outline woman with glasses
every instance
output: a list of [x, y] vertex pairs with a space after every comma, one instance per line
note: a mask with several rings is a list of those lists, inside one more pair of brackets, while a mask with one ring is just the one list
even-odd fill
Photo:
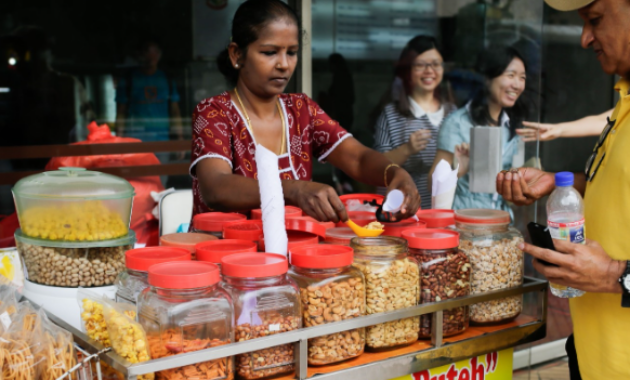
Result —
[[431, 208], [431, 192], [428, 186], [428, 174], [435, 156], [438, 132], [445, 117], [457, 108], [452, 103], [442, 100], [440, 88], [443, 79], [444, 63], [435, 38], [428, 36], [417, 36], [410, 40], [401, 53], [395, 71], [396, 78], [402, 85], [402, 89], [392, 96], [394, 101], [386, 105], [377, 121], [375, 131], [375, 149], [381, 152], [394, 163], [400, 165], [410, 173], [421, 196], [421, 209]]
[[482, 90], [464, 107], [454, 112], [445, 120], [438, 137], [437, 152], [431, 174], [440, 161], [445, 159], [451, 166], [456, 158], [459, 165], [458, 180], [453, 209], [468, 209], [472, 208], [501, 209], [511, 212], [510, 208], [499, 194], [476, 193], [470, 192], [468, 171], [469, 165], [469, 148], [471, 129], [478, 126], [493, 126], [502, 129], [502, 169], [511, 169], [514, 157], [518, 154], [519, 138], [516, 133], [516, 129], [521, 127], [527, 115], [527, 109], [523, 103], [521, 96], [525, 89], [526, 77], [525, 61], [515, 49], [508, 47], [501, 47], [482, 52], [478, 58], [475, 70], [484, 77], [484, 85]]

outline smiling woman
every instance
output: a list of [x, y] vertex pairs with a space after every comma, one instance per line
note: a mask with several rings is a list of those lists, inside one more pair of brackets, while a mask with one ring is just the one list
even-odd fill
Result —
[[214, 209], [221, 211], [246, 211], [260, 207], [260, 198], [255, 157], [256, 147], [261, 145], [278, 155], [278, 163], [286, 203], [300, 207], [307, 214], [321, 221], [347, 221], [347, 214], [343, 204], [331, 186], [311, 182], [312, 160], [328, 161], [356, 180], [375, 186], [385, 186], [388, 190], [399, 189], [406, 195], [399, 219], [413, 215], [421, 202], [418, 192], [409, 174], [381, 154], [362, 145], [305, 94], [284, 94], [283, 92], [297, 65], [301, 31], [298, 17], [294, 10], [280, 0], [248, 0], [239, 7], [233, 19], [231, 42], [218, 58], [218, 66], [227, 79], [235, 86], [233, 90], [204, 100], [198, 104], [193, 114], [193, 138], [190, 173], [193, 177], [194, 215]]

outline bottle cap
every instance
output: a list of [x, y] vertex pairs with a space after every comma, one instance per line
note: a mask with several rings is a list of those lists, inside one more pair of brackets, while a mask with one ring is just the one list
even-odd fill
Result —
[[555, 182], [556, 186], [573, 186], [574, 182], [574, 174], [571, 172], [560, 172], [555, 174]]

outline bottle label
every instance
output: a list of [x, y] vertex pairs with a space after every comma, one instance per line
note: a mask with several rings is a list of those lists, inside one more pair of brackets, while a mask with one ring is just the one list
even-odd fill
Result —
[[585, 239], [584, 226], [585, 221], [586, 220], [582, 219], [574, 222], [564, 223], [560, 223], [548, 221], [548, 226], [550, 234], [553, 239], [565, 240], [574, 243], [584, 243]]

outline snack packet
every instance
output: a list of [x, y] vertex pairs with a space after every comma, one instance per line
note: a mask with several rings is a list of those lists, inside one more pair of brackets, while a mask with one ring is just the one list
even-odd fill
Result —
[[41, 325], [41, 320], [37, 312], [29, 302], [20, 302], [17, 311], [12, 317], [9, 317], [9, 325], [0, 339], [0, 357], [4, 358], [2, 369], [2, 379], [28, 380], [40, 378], [40, 363], [44, 360], [43, 351], [43, 333]]
[[[71, 368], [77, 364], [76, 354], [74, 348], [72, 334], [65, 330], [57, 326], [49, 320], [43, 309], [40, 309], [39, 314], [42, 326], [44, 341], [42, 353], [44, 358], [41, 362], [41, 371], [40, 380], [55, 380], [61, 376]], [[76, 374], [72, 373], [67, 379], [71, 380], [77, 378]]]
[[87, 334], [89, 338], [101, 344], [106, 347], [111, 347], [111, 344], [103, 312], [103, 305], [105, 301], [102, 296], [88, 290], [83, 289], [79, 289], [77, 293], [77, 299], [81, 310], [82, 330]]

